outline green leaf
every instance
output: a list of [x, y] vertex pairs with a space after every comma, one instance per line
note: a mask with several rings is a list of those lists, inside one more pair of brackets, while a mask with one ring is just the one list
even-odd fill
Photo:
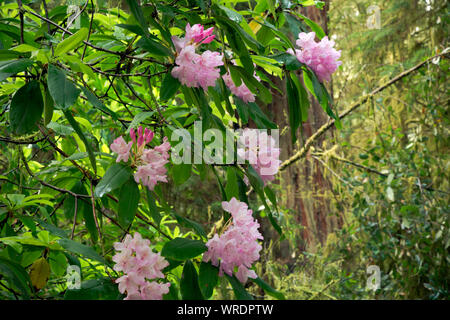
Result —
[[254, 70], [253, 62], [250, 56], [247, 48], [243, 40], [240, 30], [236, 27], [236, 23], [229, 19], [221, 16], [216, 16], [215, 19], [223, 29], [226, 35], [228, 43], [233, 50], [239, 57], [240, 60], [247, 71], [252, 74]]
[[234, 196], [237, 200], [239, 197], [239, 188], [237, 179], [236, 174], [236, 169], [232, 167], [228, 167], [227, 170], [227, 183], [225, 189], [225, 190], [227, 196], [227, 200], [231, 200]]
[[[77, 198], [77, 213], [78, 217], [82, 216], [85, 222], [86, 227], [88, 230], [92, 240], [96, 242], [98, 238], [98, 231], [96, 225], [94, 216], [90, 200], [86, 202], [86, 198]], [[65, 216], [73, 219], [75, 207], [75, 198], [69, 194], [64, 202]], [[73, 193], [84, 195], [88, 195], [85, 187], [82, 181], [78, 181], [71, 190]]]
[[66, 110], [75, 103], [81, 91], [73, 84], [73, 82], [68, 80], [64, 72], [55, 66], [50, 64], [49, 66], [48, 73], [47, 82], [49, 91], [57, 107]]
[[82, 28], [69, 37], [65, 39], [57, 45], [54, 51], [55, 56], [57, 57], [77, 47], [80, 43], [87, 38], [88, 32], [89, 32], [87, 28]]
[[11, 76], [24, 71], [30, 66], [33, 64], [33, 61], [29, 59], [19, 59], [15, 60], [11, 60], [5, 61], [0, 62], [0, 81], [2, 81]]
[[291, 130], [291, 139], [293, 144], [297, 140], [296, 133], [301, 121], [301, 111], [299, 103], [300, 97], [297, 88], [288, 73], [286, 77], [286, 89], [288, 101], [289, 119], [289, 126]]
[[44, 96], [43, 94], [44, 102], [44, 125], [47, 126], [50, 122], [52, 119], [53, 114], [54, 110], [54, 102], [48, 90], [48, 88], [44, 88]]
[[239, 280], [234, 276], [230, 276], [226, 274], [225, 273], [226, 277], [227, 278], [233, 289], [236, 299], [241, 300], [254, 300], [253, 296], [245, 290], [245, 288]]
[[109, 114], [112, 118], [114, 120], [118, 121], [119, 119], [118, 115], [113, 111], [105, 106], [102, 101], [97, 98], [90, 90], [84, 87], [82, 89], [88, 100], [94, 107], [102, 111], [107, 114]]
[[173, 97], [177, 91], [181, 84], [178, 79], [177, 79], [172, 76], [170, 71], [168, 71], [162, 82], [161, 87], [160, 94], [160, 98], [162, 101], [166, 101]]
[[12, 99], [10, 109], [9, 116], [12, 129], [14, 133], [22, 135], [23, 134], [29, 133], [37, 129], [37, 124], [41, 117], [44, 107], [42, 95], [38, 81], [33, 80], [23, 86], [17, 91]]
[[118, 290], [118, 286], [114, 283], [108, 278], [101, 279], [93, 279], [82, 282], [80, 289], [67, 289], [64, 295], [64, 300], [117, 300], [122, 299], [122, 296]]
[[264, 129], [268, 128], [272, 129], [276, 129], [277, 125], [270, 120], [261, 110], [259, 106], [255, 103], [251, 102], [247, 104], [249, 113], [251, 118], [253, 119], [256, 124], [258, 128]]
[[141, 36], [145, 36], [145, 34], [143, 30], [140, 26], [127, 24], [116, 24], [116, 26], [131, 32]]
[[97, 169], [96, 164], [96, 160], [93, 149], [77, 122], [72, 115], [71, 111], [69, 110], [63, 110], [63, 112], [67, 119], [70, 124], [75, 131], [83, 142], [88, 153], [90, 162], [95, 173], [96, 173]]
[[192, 168], [192, 164], [182, 164], [184, 163], [177, 165], [173, 165], [171, 169], [172, 171], [172, 177], [176, 185], [180, 185], [187, 181], [191, 175]]
[[16, 263], [6, 259], [0, 256], [0, 274], [4, 275], [22, 294], [24, 299], [29, 299], [31, 293], [30, 286], [31, 282], [29, 277], [26, 271], [23, 267]]
[[128, 128], [127, 133], [129, 133], [131, 128], [132, 128], [136, 129], [141, 122], [142, 122], [153, 115], [154, 113], [154, 111], [146, 111], [148, 112], [143, 112], [137, 113], [130, 124]]
[[191, 228], [199, 235], [206, 239], [207, 237], [207, 235], [203, 228], [201, 224], [190, 219], [183, 217], [178, 214], [174, 212], [173, 213], [173, 214], [180, 225], [187, 228]]
[[217, 286], [219, 269], [211, 264], [210, 262], [201, 262], [199, 270], [199, 285], [203, 296], [207, 299], [211, 297], [213, 293], [214, 287]]
[[62, 239], [58, 240], [58, 242], [62, 247], [72, 253], [78, 254], [85, 257], [86, 258], [97, 261], [103, 264], [107, 264], [106, 263], [105, 259], [98, 254], [94, 249], [90, 247], [74, 241], [69, 239]]
[[194, 265], [190, 260], [187, 260], [184, 266], [182, 276], [180, 282], [180, 289], [183, 300], [203, 300], [204, 298], [199, 287], [198, 279], [198, 275]]
[[150, 191], [147, 187], [146, 189], [147, 197], [147, 201], [149, 208], [151, 216], [157, 225], [159, 226], [160, 223], [162, 218], [160, 211], [157, 205], [156, 204], [155, 197], [152, 191]]
[[292, 13], [303, 19], [306, 24], [307, 24], [320, 40], [321, 39], [326, 35], [322, 28], [316, 23], [310, 19], [301, 14], [294, 11], [290, 12]]
[[284, 300], [286, 299], [284, 295], [280, 292], [274, 289], [268, 284], [260, 278], [259, 277], [255, 279], [249, 279], [252, 281], [265, 291], [265, 293], [279, 300]]
[[135, 180], [131, 177], [128, 181], [123, 184], [121, 188], [119, 193], [118, 212], [119, 221], [122, 226], [127, 227], [132, 223], [136, 214], [140, 198], [140, 193], [139, 188]]
[[296, 86], [299, 97], [299, 103], [301, 114], [301, 120], [302, 122], [306, 122], [308, 118], [308, 110], [310, 106], [310, 102], [308, 96], [308, 95], [304, 87], [301, 83], [298, 76], [295, 73], [291, 72], [290, 75], [292, 81], [295, 85]]
[[145, 18], [141, 7], [136, 0], [127, 0], [127, 3], [129, 7], [131, 12], [136, 19], [139, 24], [147, 37], [149, 35], [147, 22]]
[[268, 215], [269, 220], [274, 228], [279, 233], [282, 238], [283, 236], [282, 230], [281, 228], [273, 216], [271, 209], [267, 203], [264, 191], [264, 184], [261, 178], [255, 170], [251, 165], [249, 165], [247, 171], [247, 176], [249, 179], [250, 183], [258, 195], [258, 196], [263, 203]]
[[184, 260], [196, 257], [206, 251], [207, 249], [206, 245], [202, 241], [189, 239], [185, 238], [176, 238], [167, 242], [166, 242], [161, 252], [161, 255], [168, 258], [176, 260]]
[[168, 56], [171, 54], [169, 49], [160, 43], [152, 39], [146, 37], [142, 37], [136, 44], [137, 46], [154, 55], [159, 56]]
[[101, 198], [107, 193], [111, 192], [111, 191], [121, 187], [125, 182], [129, 180], [132, 175], [129, 167], [125, 165], [119, 164], [121, 163], [117, 163], [109, 167], [105, 174], [96, 187], [94, 193], [95, 196]]
[[34, 218], [35, 221], [39, 223], [39, 224], [42, 228], [59, 237], [63, 238], [67, 238], [68, 236], [68, 232], [55, 226], [52, 224], [38, 218]]

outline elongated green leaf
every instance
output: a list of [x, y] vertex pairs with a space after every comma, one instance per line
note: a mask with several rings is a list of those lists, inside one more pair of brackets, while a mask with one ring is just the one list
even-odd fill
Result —
[[54, 51], [55, 56], [57, 57], [75, 48], [82, 43], [82, 41], [86, 39], [89, 32], [87, 28], [82, 28], [69, 37], [65, 39], [57, 45]]
[[173, 77], [169, 71], [164, 78], [164, 79], [161, 85], [160, 98], [162, 101], [166, 101], [173, 97], [177, 91], [181, 84], [180, 84], [179, 80]]
[[206, 245], [202, 241], [189, 239], [185, 238], [175, 238], [175, 239], [168, 241], [164, 246], [161, 252], [161, 255], [168, 258], [176, 260], [184, 260], [196, 257], [207, 250]]
[[178, 214], [174, 212], [173, 213], [173, 214], [180, 225], [187, 228], [191, 228], [199, 235], [206, 239], [207, 237], [206, 233], [204, 230], [204, 229], [201, 224], [190, 219], [183, 217]]
[[127, 0], [127, 3], [129, 7], [131, 12], [141, 27], [145, 34], [145, 35], [149, 35], [147, 22], [145, 18], [141, 7], [136, 0]]
[[30, 286], [31, 282], [29, 277], [27, 273], [23, 267], [16, 263], [7, 259], [0, 257], [0, 274], [4, 275], [22, 294], [24, 299], [29, 299], [31, 292]]
[[176, 185], [180, 185], [187, 181], [191, 175], [192, 165], [193, 164], [182, 164], [184, 163], [177, 165], [173, 165], [171, 169], [172, 171], [172, 176], [174, 181]]
[[301, 83], [298, 76], [295, 73], [291, 72], [290, 77], [293, 83], [297, 89], [297, 94], [298, 92], [300, 110], [301, 116], [301, 120], [302, 122], [306, 122], [308, 118], [308, 111], [310, 104], [309, 100], [308, 95], [304, 87]]
[[57, 67], [50, 64], [49, 66], [48, 73], [47, 82], [49, 91], [57, 107], [61, 109], [65, 110], [74, 104], [80, 94], [80, 90], [74, 85], [72, 81], [69, 81], [66, 77], [65, 73]]
[[203, 300], [204, 298], [199, 287], [198, 279], [198, 275], [194, 265], [190, 260], [187, 260], [184, 266], [182, 276], [180, 283], [180, 289], [183, 300]]
[[137, 42], [137, 46], [141, 47], [141, 48], [150, 53], [157, 56], [167, 56], [171, 55], [169, 49], [160, 43], [152, 39], [143, 37]]
[[[98, 232], [94, 218], [94, 217], [90, 200], [88, 203], [85, 199], [77, 198], [77, 213], [78, 217], [82, 216], [85, 222], [86, 227], [88, 230], [94, 243], [98, 238]], [[70, 216], [71, 219], [73, 219], [75, 207], [75, 201], [74, 197], [69, 194], [66, 199], [64, 203], [64, 207], [66, 216]], [[88, 195], [86, 188], [81, 181], [77, 181], [77, 182], [71, 190], [73, 192], [77, 194]]]
[[301, 113], [300, 104], [300, 95], [296, 86], [289, 74], [287, 74], [286, 79], [286, 89], [288, 101], [289, 119], [289, 123], [291, 131], [291, 135], [292, 143], [293, 143], [297, 140], [296, 133], [298, 128], [301, 122], [302, 117]]
[[100, 262], [104, 264], [106, 263], [105, 259], [98, 254], [94, 249], [90, 247], [69, 239], [62, 239], [58, 240], [58, 242], [62, 247], [72, 253], [78, 254], [90, 259], [93, 260]]
[[77, 122], [72, 115], [71, 111], [69, 110], [63, 110], [63, 112], [67, 119], [70, 124], [75, 131], [83, 142], [88, 153], [91, 164], [95, 172], [97, 171], [96, 162], [96, 160], [93, 149]]
[[9, 115], [12, 129], [16, 134], [25, 134], [33, 131], [37, 129], [37, 124], [41, 117], [44, 108], [42, 96], [39, 83], [36, 81], [31, 81], [20, 88], [15, 94], [11, 102], [11, 107]]
[[110, 115], [113, 119], [114, 120], [118, 121], [119, 118], [117, 114], [113, 111], [105, 106], [102, 101], [101, 101], [88, 89], [84, 87], [82, 89], [88, 100], [94, 107], [100, 110], [105, 113]]
[[137, 184], [133, 178], [131, 178], [123, 184], [120, 190], [119, 194], [118, 213], [119, 221], [124, 227], [128, 227], [133, 221], [136, 214], [139, 202], [140, 197], [140, 193], [139, 188]]
[[15, 59], [17, 60], [12, 60], [4, 61], [0, 62], [0, 81], [2, 81], [11, 76], [24, 71], [30, 66], [33, 64], [33, 61], [29, 59]]
[[131, 128], [132, 128], [136, 129], [139, 125], [140, 123], [144, 121], [148, 118], [152, 116], [154, 113], [154, 111], [149, 111], [145, 112], [141, 112], [136, 114], [134, 118], [130, 124], [128, 128], [127, 133], [129, 133]]
[[118, 290], [118, 286], [112, 282], [109, 278], [105, 278], [101, 279], [92, 279], [84, 281], [81, 284], [80, 289], [68, 289], [65, 293], [64, 300], [118, 300], [123, 298]]
[[229, 19], [225, 17], [220, 16], [216, 16], [215, 19], [220, 25], [226, 34], [227, 40], [229, 44], [233, 50], [239, 57], [243, 65], [248, 72], [252, 74], [254, 70], [253, 62], [250, 56], [239, 29], [235, 27], [236, 23]]
[[214, 287], [217, 286], [219, 269], [211, 264], [210, 262], [201, 262], [199, 270], [199, 285], [203, 296], [207, 299], [211, 297], [213, 293]]
[[241, 300], [254, 300], [253, 296], [245, 290], [245, 288], [239, 280], [234, 276], [230, 276], [226, 274], [226, 277], [231, 285], [233, 289], [236, 299]]
[[119, 164], [121, 163], [117, 163], [109, 167], [105, 174], [96, 187], [94, 193], [95, 197], [103, 197], [107, 193], [111, 192], [111, 191], [121, 187], [124, 183], [130, 179], [131, 175], [131, 171], [129, 167], [125, 165]]
[[44, 125], [47, 126], [50, 122], [52, 118], [54, 110], [54, 102], [48, 90], [48, 88], [44, 88], [44, 92], [43, 96], [44, 100]]
[[225, 189], [228, 201], [229, 200], [234, 197], [238, 199], [239, 197], [239, 190], [238, 183], [236, 175], [236, 171], [233, 167], [229, 167], [228, 169], [227, 167], [227, 181]]
[[160, 224], [162, 217], [160, 213], [159, 207], [156, 204], [155, 197], [152, 191], [151, 191], [147, 188], [146, 187], [147, 201], [151, 216], [158, 226]]
[[274, 289], [268, 284], [260, 278], [259, 277], [255, 279], [249, 279], [255, 283], [267, 293], [265, 294], [267, 294], [279, 300], [285, 300], [285, 296], [280, 292]]

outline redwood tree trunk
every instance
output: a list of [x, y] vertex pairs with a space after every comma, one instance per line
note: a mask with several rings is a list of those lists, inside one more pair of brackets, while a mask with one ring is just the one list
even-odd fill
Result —
[[[297, 244], [297, 248], [303, 249], [311, 248], [320, 243], [325, 243], [328, 234], [332, 232], [341, 225], [341, 219], [332, 214], [330, 207], [330, 199], [333, 195], [330, 183], [323, 174], [324, 169], [322, 165], [309, 156], [287, 167], [281, 174], [280, 184], [284, 194], [281, 203], [290, 210], [290, 214], [294, 216], [296, 222], [302, 226], [301, 239]], [[303, 123], [302, 138], [294, 145], [292, 144], [288, 116], [288, 108], [285, 81], [273, 77], [272, 81], [283, 91], [283, 95], [272, 89], [273, 101], [268, 107], [268, 112], [273, 114], [273, 119], [280, 129], [280, 135], [281, 161], [285, 160], [301, 147], [302, 141], [310, 136], [327, 121], [328, 117], [320, 105], [314, 98], [310, 98], [311, 104], [307, 123]], [[301, 10], [303, 14], [322, 26], [323, 30], [328, 34], [327, 25], [327, 16], [328, 2], [323, 10], [319, 10], [314, 7], [308, 7]], [[281, 258], [290, 259], [287, 254], [293, 251], [287, 250], [286, 245], [282, 243], [280, 252], [275, 253]], [[321, 146], [326, 136], [318, 141], [316, 145]], [[328, 89], [331, 91], [331, 84]], [[292, 36], [297, 38], [297, 34]]]

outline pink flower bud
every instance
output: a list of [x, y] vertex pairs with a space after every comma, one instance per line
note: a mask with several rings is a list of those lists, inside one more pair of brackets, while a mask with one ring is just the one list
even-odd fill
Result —
[[130, 136], [134, 144], [135, 142], [136, 144], [136, 133], [133, 127], [132, 129], [131, 127], [130, 132]]
[[147, 143], [147, 144], [151, 142], [154, 136], [154, 132], [153, 131], [148, 129], [149, 128], [145, 128], [144, 139], [145, 137], [145, 143]]

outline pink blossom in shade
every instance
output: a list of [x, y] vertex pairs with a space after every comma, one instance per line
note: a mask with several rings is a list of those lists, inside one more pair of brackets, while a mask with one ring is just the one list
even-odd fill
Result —
[[219, 274], [223, 275], [224, 272], [232, 277], [235, 268], [239, 268], [235, 275], [242, 283], [246, 282], [248, 278], [256, 278], [257, 276], [253, 270], [249, 270], [254, 262], [260, 258], [259, 253], [262, 248], [258, 241], [263, 238], [258, 229], [260, 225], [252, 216], [252, 212], [244, 202], [240, 202], [236, 198], [232, 198], [229, 202], [222, 202], [223, 209], [232, 214], [232, 224], [228, 227], [224, 233], [220, 235], [216, 234], [206, 244], [208, 251], [202, 256], [205, 262], [211, 261], [212, 264], [219, 267]]
[[115, 263], [114, 270], [121, 271], [125, 274], [116, 280], [119, 285], [119, 292], [127, 294], [126, 300], [153, 300], [162, 299], [162, 296], [167, 293], [170, 283], [160, 283], [150, 280], [164, 278], [162, 271], [169, 263], [158, 253], [154, 253], [150, 247], [150, 241], [142, 238], [140, 234], [136, 232], [133, 237], [127, 235], [123, 241], [114, 243], [114, 247], [117, 252], [112, 259]]
[[255, 101], [255, 96], [242, 81], [241, 85], [238, 87], [236, 87], [229, 73], [225, 73], [222, 77], [225, 83], [230, 90], [232, 94], [233, 94], [241, 99], [246, 103], [253, 102]]
[[127, 144], [122, 136], [120, 136], [120, 137], [114, 140], [110, 147], [112, 151], [118, 154], [116, 161], [117, 162], [123, 161], [126, 162], [128, 161], [130, 154], [130, 152], [133, 142], [130, 142]]
[[[278, 171], [281, 164], [281, 160], [279, 160], [280, 150], [277, 146], [275, 139], [265, 132], [260, 132], [256, 130], [247, 129], [244, 130], [239, 138], [237, 153], [240, 158], [249, 162], [261, 178], [264, 184], [275, 179], [275, 176]], [[248, 185], [247, 176], [245, 180]]]
[[329, 40], [327, 36], [323, 37], [319, 43], [315, 41], [315, 35], [314, 31], [309, 33], [299, 33], [296, 43], [301, 49], [291, 50], [290, 48], [287, 52], [296, 56], [299, 61], [305, 64], [313, 70], [321, 82], [329, 81], [332, 73], [334, 73], [342, 63], [339, 59], [342, 51], [334, 49], [335, 42], [333, 40]]

